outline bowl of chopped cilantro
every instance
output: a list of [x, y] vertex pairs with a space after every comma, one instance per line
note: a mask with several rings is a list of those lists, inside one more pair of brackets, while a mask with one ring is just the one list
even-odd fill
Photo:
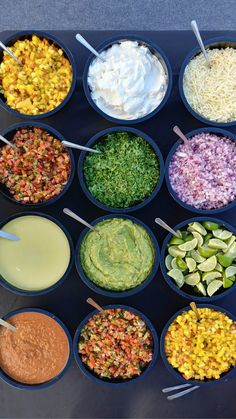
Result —
[[82, 372], [88, 377], [96, 382], [108, 385], [117, 386], [135, 382], [140, 379], [145, 377], [154, 365], [156, 361], [158, 353], [158, 339], [156, 331], [149, 319], [139, 311], [131, 307], [120, 305], [110, 305], [104, 307], [104, 311], [100, 312], [96, 310], [91, 313], [81, 322], [76, 331], [73, 344], [74, 354], [77, 363]]
[[100, 151], [100, 153], [92, 153], [82, 152], [78, 164], [78, 173], [81, 186], [85, 194], [91, 202], [106, 211], [120, 213], [126, 213], [140, 209], [151, 202], [157, 195], [161, 187], [164, 176], [164, 164], [162, 155], [160, 150], [156, 143], [146, 134], [136, 129], [128, 127], [112, 127], [98, 133], [90, 139], [86, 145], [94, 148]]

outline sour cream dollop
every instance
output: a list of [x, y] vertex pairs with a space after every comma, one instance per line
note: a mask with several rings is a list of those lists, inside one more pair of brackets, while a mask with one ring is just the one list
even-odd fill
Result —
[[91, 97], [96, 104], [104, 113], [115, 118], [129, 120], [140, 118], [152, 112], [162, 101], [165, 95], [168, 84], [168, 76], [163, 66], [158, 58], [150, 52], [146, 46], [141, 45], [136, 41], [123, 41], [123, 42], [115, 44], [101, 53], [104, 62], [98, 58], [94, 59], [89, 68], [88, 75], [88, 84], [91, 91]]

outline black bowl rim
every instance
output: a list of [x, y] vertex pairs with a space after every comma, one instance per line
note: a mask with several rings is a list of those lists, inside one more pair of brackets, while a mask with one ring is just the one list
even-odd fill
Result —
[[153, 368], [156, 362], [158, 356], [159, 350], [159, 341], [157, 333], [155, 328], [152, 323], [147, 316], [138, 310], [128, 305], [115, 304], [103, 306], [104, 310], [115, 308], [119, 308], [127, 310], [132, 312], [138, 315], [142, 319], [143, 319], [150, 330], [152, 334], [154, 346], [153, 357], [151, 361], [145, 369], [140, 376], [135, 377], [123, 382], [112, 382], [106, 381], [98, 377], [87, 369], [79, 356], [77, 347], [80, 334], [83, 327], [88, 321], [91, 317], [98, 313], [98, 311], [94, 310], [85, 317], [80, 323], [76, 330], [73, 341], [73, 350], [75, 359], [78, 366], [85, 376], [100, 384], [114, 387], [125, 386], [135, 382], [144, 378], [149, 371]]
[[[234, 208], [236, 205], [236, 199], [223, 207], [215, 209], [210, 210], [198, 209], [190, 205], [183, 202], [177, 195], [173, 189], [170, 182], [169, 175], [169, 166], [173, 156], [181, 143], [182, 145], [182, 140], [178, 139], [174, 144], [170, 150], [166, 159], [165, 166], [165, 179], [168, 190], [170, 194], [179, 205], [188, 210], [197, 214], [201, 214], [210, 215], [218, 214], [230, 209]], [[228, 137], [232, 141], [236, 141], [236, 135], [229, 131], [225, 130], [221, 128], [211, 127], [203, 127], [190, 131], [184, 135], [188, 138], [194, 137], [192, 136], [202, 133], [211, 133], [218, 134]]]
[[3, 319], [6, 320], [15, 315], [20, 313], [31, 312], [40, 313], [45, 315], [56, 321], [62, 328], [66, 335], [68, 342], [69, 350], [69, 354], [68, 359], [62, 371], [55, 377], [45, 383], [39, 384], [27, 384], [21, 383], [15, 380], [8, 375], [0, 369], [0, 379], [1, 379], [11, 386], [17, 388], [21, 390], [40, 390], [48, 387], [54, 384], [61, 379], [68, 369], [72, 361], [73, 348], [73, 344], [71, 336], [66, 326], [61, 319], [50, 312], [46, 310], [39, 308], [32, 308], [28, 307], [26, 308], [22, 308], [12, 311], [4, 316], [3, 315]]
[[155, 252], [155, 257], [152, 271], [146, 279], [138, 286], [129, 290], [123, 291], [110, 291], [98, 286], [89, 279], [85, 274], [81, 265], [80, 260], [79, 254], [82, 241], [89, 230], [88, 228], [83, 229], [80, 235], [76, 245], [75, 252], [75, 263], [77, 272], [79, 276], [86, 285], [95, 292], [99, 294], [103, 295], [107, 297], [118, 298], [128, 297], [140, 292], [150, 284], [156, 275], [159, 267], [160, 259], [160, 251], [158, 242], [154, 234], [150, 228], [142, 221], [138, 219], [127, 214], [107, 214], [92, 221], [90, 225], [95, 225], [100, 222], [110, 219], [115, 218], [119, 218], [128, 219], [139, 225], [143, 227], [149, 235], [152, 241]]
[[[205, 118], [193, 110], [193, 109], [189, 104], [185, 96], [183, 88], [183, 78], [185, 70], [191, 59], [202, 51], [199, 46], [193, 49], [188, 53], [183, 62], [180, 70], [178, 83], [179, 91], [182, 100], [184, 104], [187, 109], [194, 117], [202, 122], [207, 125], [209, 124], [213, 126], [220, 127], [228, 127], [236, 125], [236, 121], [226, 122], [220, 122], [209, 120]], [[225, 42], [235, 43], [235, 49], [236, 47], [236, 37], [230, 37], [224, 36], [226, 37], [216, 37], [205, 40], [203, 42], [206, 47], [210, 47], [215, 45], [216, 49], [218, 44]]]
[[[167, 274], [165, 265], [165, 261], [167, 245], [172, 236], [172, 233], [168, 233], [163, 242], [161, 252], [161, 256], [160, 263], [162, 274], [166, 282], [176, 293], [185, 298], [189, 300], [192, 300], [197, 302], [201, 302], [210, 303], [219, 299], [223, 298], [227, 296], [231, 293], [236, 290], [236, 283], [229, 288], [217, 295], [210, 297], [198, 296], [193, 294], [189, 294], [181, 290]], [[236, 235], [236, 228], [227, 222], [223, 220], [214, 217], [210, 217], [204, 216], [206, 217], [193, 217], [189, 219], [183, 221], [177, 224], [174, 228], [175, 231], [184, 227], [188, 224], [194, 222], [212, 221], [225, 226], [228, 229]]]
[[159, 166], [160, 176], [155, 188], [150, 196], [143, 201], [131, 207], [123, 208], [117, 208], [111, 207], [95, 199], [88, 189], [85, 182], [83, 169], [84, 161], [87, 155], [85, 151], [81, 152], [78, 162], [77, 169], [80, 185], [83, 191], [86, 196], [93, 204], [107, 212], [125, 213], [129, 213], [138, 210], [142, 208], [151, 202], [156, 197], [162, 186], [164, 179], [164, 174], [165, 170], [164, 165], [164, 160], [161, 152], [159, 147], [156, 143], [150, 136], [143, 132], [139, 130], [132, 127], [118, 126], [114, 126], [101, 131], [94, 135], [90, 139], [86, 144], [87, 147], [91, 147], [100, 140], [106, 135], [113, 132], [129, 132], [141, 137], [150, 145], [154, 152], [159, 162]]
[[[16, 200], [12, 197], [4, 192], [0, 189], [0, 193], [5, 198], [11, 202], [24, 208], [30, 209], [37, 208], [45, 207], [54, 203], [64, 195], [68, 190], [72, 183], [75, 173], [75, 161], [73, 153], [70, 148], [66, 147], [68, 153], [70, 158], [70, 175], [68, 181], [62, 191], [56, 196], [49, 200], [34, 204], [32, 203], [26, 204]], [[3, 136], [10, 134], [12, 130], [13, 131], [26, 127], [37, 127], [41, 128], [45, 131], [50, 134], [50, 133], [61, 142], [65, 140], [64, 136], [58, 131], [55, 128], [41, 122], [34, 121], [30, 122], [26, 121], [27, 122], [22, 122], [14, 124], [2, 131]]]
[[124, 40], [143, 42], [148, 47], [150, 51], [155, 50], [162, 58], [165, 64], [168, 75], [168, 84], [166, 92], [161, 102], [153, 111], [146, 115], [140, 118], [129, 120], [115, 118], [107, 114], [100, 109], [95, 103], [92, 99], [91, 96], [87, 81], [87, 77], [90, 64], [94, 59], [94, 55], [90, 54], [84, 68], [83, 77], [83, 86], [86, 97], [89, 103], [97, 113], [107, 120], [117, 124], [135, 124], [143, 122], [157, 114], [164, 106], [167, 102], [170, 96], [172, 88], [173, 82], [173, 75], [171, 65], [169, 60], [164, 51], [157, 45], [152, 41], [142, 36], [135, 34], [124, 33], [124, 34], [117, 35], [105, 40], [95, 48], [99, 52], [108, 48], [115, 43]]
[[36, 216], [43, 217], [48, 219], [57, 225], [64, 233], [68, 241], [70, 248], [70, 260], [67, 268], [65, 272], [61, 278], [54, 284], [48, 288], [38, 291], [29, 291], [25, 290], [15, 287], [9, 283], [0, 275], [0, 285], [1, 285], [8, 290], [18, 295], [35, 297], [41, 295], [43, 295], [55, 290], [58, 287], [65, 281], [72, 269], [74, 261], [74, 247], [72, 239], [70, 234], [68, 231], [60, 221], [48, 214], [40, 212], [33, 211], [29, 211], [25, 212], [22, 212], [14, 214], [8, 217], [0, 222], [0, 228], [1, 228], [13, 219], [25, 216]]
[[[202, 386], [200, 387], [207, 386], [212, 386], [210, 385], [221, 383], [228, 380], [230, 378], [236, 373], [236, 367], [234, 367], [224, 374], [221, 378], [213, 380], [206, 381], [188, 380], [181, 376], [182, 375], [170, 365], [166, 356], [164, 346], [166, 333], [170, 325], [176, 318], [179, 314], [192, 309], [188, 306], [177, 311], [168, 321], [164, 327], [161, 335], [160, 342], [160, 351], [163, 362], [168, 371], [178, 380], [184, 383], [189, 383], [187, 384]], [[197, 308], [208, 308], [222, 312], [232, 319], [234, 321], [236, 321], [236, 316], [223, 307], [218, 306], [210, 304], [197, 304]]]
[[20, 31], [13, 34], [4, 40], [3, 43], [7, 46], [12, 42], [23, 37], [31, 35], [35, 35], [40, 37], [44, 37], [56, 44], [62, 49], [64, 53], [67, 57], [71, 65], [72, 69], [72, 81], [70, 89], [66, 97], [57, 107], [50, 111], [42, 114], [34, 115], [23, 114], [15, 110], [10, 107], [0, 97], [0, 105], [6, 110], [15, 116], [26, 119], [33, 120], [47, 118], [53, 115], [64, 107], [71, 98], [75, 88], [76, 84], [76, 79], [77, 69], [75, 61], [73, 56], [69, 48], [59, 39], [53, 35], [47, 32], [39, 30], [27, 30], [25, 31]]

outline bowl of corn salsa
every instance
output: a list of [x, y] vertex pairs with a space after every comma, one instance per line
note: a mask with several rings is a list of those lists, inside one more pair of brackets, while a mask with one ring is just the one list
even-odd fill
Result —
[[195, 385], [205, 386], [223, 382], [231, 377], [235, 373], [236, 359], [236, 317], [224, 308], [213, 305], [201, 304], [197, 304], [197, 308], [200, 316], [200, 321], [197, 322], [194, 312], [188, 307], [183, 308], [173, 315], [164, 328], [161, 337], [160, 346], [161, 356], [166, 367], [174, 377], [183, 382]]
[[158, 354], [158, 338], [154, 327], [148, 318], [136, 309], [122, 305], [110, 305], [104, 307], [104, 312], [99, 312], [96, 310], [91, 313], [81, 322], [76, 331], [73, 343], [74, 356], [79, 367], [85, 375], [96, 382], [114, 386], [122, 385], [134, 382], [145, 377], [154, 365]]
[[0, 193], [6, 198], [19, 205], [27, 207], [42, 207], [53, 203], [62, 197], [70, 187], [74, 176], [75, 168], [74, 157], [72, 151], [60, 143], [65, 139], [57, 130], [45, 124], [36, 122], [14, 124], [2, 132], [3, 136], [19, 148], [19, 152], [2, 142], [0, 144]]
[[75, 88], [76, 80], [76, 67], [74, 59], [69, 49], [58, 39], [52, 35], [42, 31], [23, 31], [15, 34], [3, 41], [6, 46], [19, 58], [23, 65], [21, 66], [4, 51], [0, 51], [0, 104], [8, 111], [18, 117], [30, 119], [37, 119], [51, 116], [64, 107], [71, 97]]
[[178, 294], [184, 298], [199, 302], [211, 302], [223, 298], [236, 291], [236, 229], [226, 221], [211, 217], [194, 217], [178, 224], [174, 229], [181, 237], [176, 237], [169, 233], [164, 240], [161, 251], [161, 258], [160, 263], [163, 276], [168, 285]]

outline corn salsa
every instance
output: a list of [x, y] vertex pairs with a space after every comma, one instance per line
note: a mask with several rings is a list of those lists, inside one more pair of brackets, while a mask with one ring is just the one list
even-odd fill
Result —
[[68, 94], [72, 83], [72, 67], [68, 59], [61, 48], [47, 39], [33, 35], [30, 39], [18, 40], [9, 48], [22, 63], [22, 67], [12, 58], [5, 52], [3, 52], [3, 60], [0, 66], [0, 93], [2, 93], [8, 106], [22, 114], [37, 115], [51, 111], [61, 104]]
[[78, 351], [82, 361], [91, 371], [101, 378], [116, 379], [130, 379], [141, 374], [151, 361], [153, 357], [153, 338], [151, 332], [145, 323], [139, 316], [128, 310], [117, 308], [115, 309], [107, 309], [91, 317], [82, 329], [79, 340]]
[[184, 378], [201, 381], [206, 380], [216, 380], [220, 378], [222, 374], [228, 372], [231, 368], [236, 366], [236, 322], [222, 312], [208, 308], [197, 308], [200, 315], [200, 321], [197, 322], [194, 312], [191, 310], [186, 311], [179, 315], [171, 324], [165, 336], [165, 352], [168, 360], [171, 366], [179, 371]]

